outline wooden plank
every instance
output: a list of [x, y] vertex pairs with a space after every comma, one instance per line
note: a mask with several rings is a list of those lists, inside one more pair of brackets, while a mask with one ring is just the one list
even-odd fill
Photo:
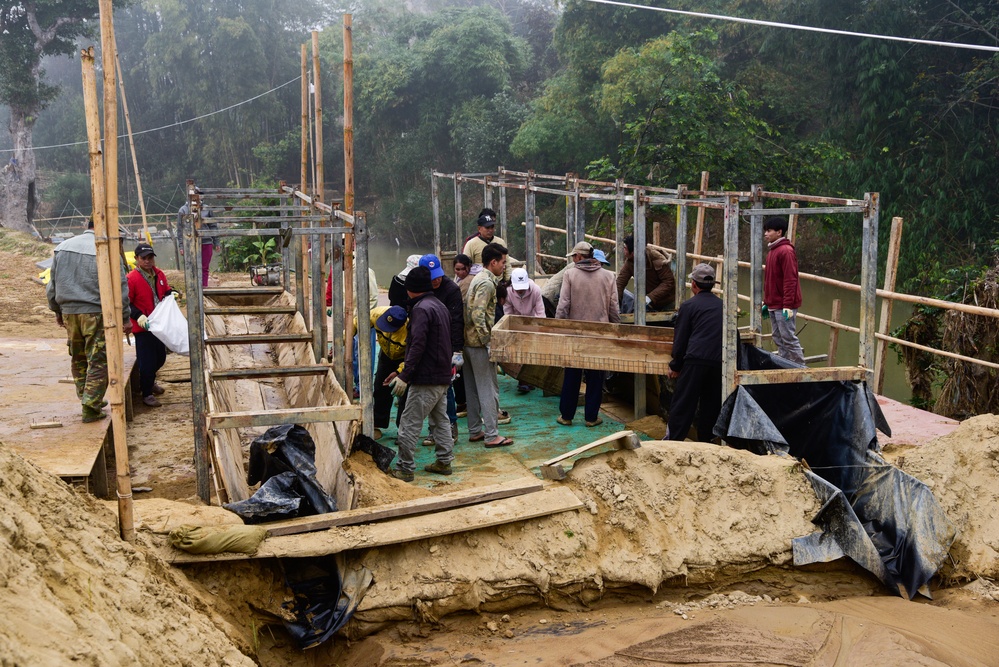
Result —
[[272, 286], [270, 287], [247, 287], [243, 288], [237, 287], [206, 287], [202, 289], [202, 294], [207, 297], [226, 296], [259, 296], [280, 294], [285, 290], [280, 286]]
[[776, 369], [752, 371], [738, 371], [736, 375], [737, 383], [743, 385], [758, 385], [803, 382], [844, 381], [856, 381], [865, 380], [867, 376], [867, 368], [847, 366], [842, 367]]
[[615, 433], [568, 452], [564, 453], [541, 464], [541, 471], [544, 479], [560, 480], [566, 478], [566, 472], [560, 463], [607, 444], [613, 444], [616, 449], [624, 449], [633, 450], [641, 447], [640, 440], [634, 431], [627, 430]]
[[256, 379], [278, 377], [289, 377], [311, 375], [323, 375], [331, 370], [331, 366], [321, 365], [312, 365], [310, 366], [238, 368], [215, 371], [211, 371], [210, 377], [212, 381], [242, 379]]
[[363, 524], [467, 506], [541, 491], [544, 487], [543, 483], [532, 477], [488, 486], [461, 490], [436, 496], [421, 498], [373, 507], [341, 511], [333, 513], [274, 522], [266, 524], [269, 536], [289, 535], [328, 529], [335, 526], [346, 526]]
[[476, 530], [580, 509], [584, 505], [567, 486], [557, 485], [523, 497], [516, 496], [485, 503], [416, 516], [301, 535], [284, 535], [265, 538], [254, 555], [231, 553], [215, 555], [190, 554], [166, 546], [162, 552], [165, 559], [175, 564], [277, 557], [308, 557], [334, 554], [357, 549], [367, 549]]
[[273, 306], [245, 305], [247, 306], [225, 306], [205, 307], [205, 315], [252, 315], [256, 314], [260, 315], [271, 314], [292, 314], [296, 312], [295, 306], [283, 306], [285, 305]]
[[309, 333], [279, 334], [252, 333], [254, 334], [247, 334], [227, 336], [210, 336], [205, 339], [205, 345], [239, 345], [265, 343], [311, 342], [313, 336]]
[[283, 409], [217, 413], [208, 415], [208, 429], [242, 428], [262, 426], [355, 420], [361, 418], [361, 407], [357, 405], [342, 405], [340, 406], [319, 406]]
[[[667, 311], [665, 312], [647, 312], [645, 317], [646, 323], [671, 321], [676, 316], [676, 311]], [[634, 324], [634, 313], [620, 314], [620, 324]]]

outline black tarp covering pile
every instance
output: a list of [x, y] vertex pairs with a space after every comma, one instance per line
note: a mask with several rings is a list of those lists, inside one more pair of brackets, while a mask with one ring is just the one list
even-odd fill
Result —
[[356, 609], [372, 581], [372, 573], [365, 567], [347, 568], [342, 554], [335, 556], [326, 556], [282, 561], [285, 572], [285, 582], [293, 594], [293, 599], [282, 605], [295, 616], [294, 620], [284, 622], [285, 627], [297, 645], [302, 650], [315, 647], [331, 638], [334, 633], [345, 625]]
[[250, 485], [262, 482], [260, 487], [249, 499], [223, 505], [238, 515], [248, 524], [333, 512], [337, 510], [335, 500], [324, 490], [316, 479], [315, 456], [315, 444], [307, 429], [297, 425], [283, 425], [270, 428], [251, 442], [247, 480]]
[[[876, 431], [891, 433], [874, 395], [864, 383], [838, 382], [791, 383], [787, 384], [740, 386], [725, 402], [713, 432], [731, 445], [759, 453], [786, 453], [805, 461], [810, 471], [805, 471], [823, 506], [813, 521], [825, 531], [793, 541], [795, 565], [830, 561], [846, 555], [879, 578], [887, 587], [910, 599], [919, 591], [929, 596], [925, 585], [941, 566], [957, 533], [928, 488], [920, 481], [891, 466], [880, 455]], [[751, 346], [740, 346], [739, 368], [753, 370], [796, 367], [792, 363]]]

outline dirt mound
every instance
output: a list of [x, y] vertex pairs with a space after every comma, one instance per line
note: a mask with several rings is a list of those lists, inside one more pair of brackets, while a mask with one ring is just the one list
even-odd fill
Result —
[[77, 494], [60, 481], [36, 468], [0, 444], [0, 503], [5, 508], [0, 523], [0, 585], [5, 590], [0, 599], [0, 660], [3, 664], [38, 665], [79, 663], [94, 665], [157, 664], [166, 665], [255, 665], [242, 651], [250, 651], [250, 641], [216, 613], [208, 597], [150, 551], [141, 534], [136, 545], [127, 544], [118, 538], [116, 517], [90, 496]]
[[[497, 611], [539, 601], [555, 608], [575, 608], [598, 599], [609, 589], [637, 586], [654, 592], [667, 582], [681, 585], [728, 580], [769, 566], [791, 564], [791, 539], [815, 531], [811, 519], [819, 508], [814, 493], [792, 459], [760, 456], [728, 448], [689, 442], [647, 442], [639, 449], [595, 456], [578, 463], [565, 482], [589, 509], [501, 527], [372, 550], [359, 557], [376, 577], [353, 621], [353, 633], [366, 634], [386, 622], [411, 619], [414, 605], [421, 619], [433, 621], [458, 610]], [[521, 501], [531, 503], [530, 494]]]
[[953, 433], [935, 440], [922, 447], [907, 450], [897, 456], [896, 463], [900, 468], [924, 482], [931, 490], [958, 531], [957, 539], [950, 552], [951, 558], [944, 566], [941, 573], [946, 581], [967, 581], [979, 576], [993, 578], [999, 576], [999, 516], [991, 509], [999, 505], [999, 415], [982, 415], [963, 422]]

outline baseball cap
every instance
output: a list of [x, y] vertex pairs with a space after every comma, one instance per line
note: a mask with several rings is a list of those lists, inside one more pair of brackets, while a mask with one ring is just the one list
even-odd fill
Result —
[[408, 318], [408, 314], [404, 308], [400, 306], [392, 306], [378, 318], [375, 325], [378, 329], [388, 333], [393, 333], [399, 330], [405, 323]]
[[477, 223], [478, 226], [487, 227], [493, 227], [496, 223], [496, 219], [492, 215], [484, 214], [479, 216]]
[[579, 254], [590, 257], [593, 250], [593, 246], [589, 243], [584, 241], [581, 241], [576, 244], [568, 254], [567, 257], [571, 257], [572, 255]]
[[693, 267], [693, 269], [689, 277], [692, 280], [699, 283], [715, 282], [715, 270], [710, 264], [702, 263]]
[[611, 265], [605, 254], [602, 250], [598, 249], [594, 249], [593, 254], [593, 258], [597, 259], [602, 265]]
[[438, 257], [433, 254], [426, 254], [421, 257], [419, 261], [419, 266], [427, 267], [430, 271], [431, 280], [444, 277], [445, 273], [441, 267], [441, 263]]
[[135, 247], [134, 255], [138, 257], [145, 257], [150, 255], [155, 256], [155, 252], [151, 245], [144, 243], [140, 243]]
[[513, 270], [511, 277], [512, 286], [514, 290], [521, 291], [529, 289], [530, 280], [526, 269], [522, 268], [518, 268]]

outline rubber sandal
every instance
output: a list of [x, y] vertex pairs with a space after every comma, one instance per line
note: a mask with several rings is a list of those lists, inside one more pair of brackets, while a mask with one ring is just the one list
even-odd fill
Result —
[[476, 435], [472, 435], [468, 437], [468, 442], [476, 442], [481, 441], [485, 439], [485, 435], [484, 432]]
[[515, 442], [509, 438], [504, 438], [492, 443], [484, 443], [485, 448], [495, 448], [512, 445]]

